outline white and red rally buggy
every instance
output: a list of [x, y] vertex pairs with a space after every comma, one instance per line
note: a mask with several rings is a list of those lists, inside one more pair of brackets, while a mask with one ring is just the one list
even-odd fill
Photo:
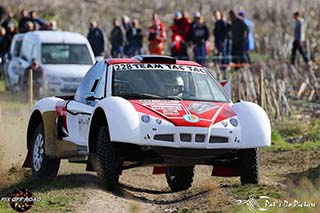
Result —
[[194, 62], [176, 60], [170, 57], [158, 56], [137, 56], [130, 59], [107, 59], [93, 65], [83, 79], [74, 96], [64, 97], [49, 97], [41, 99], [33, 107], [28, 126], [27, 137], [28, 154], [24, 167], [32, 167], [34, 177], [56, 176], [60, 165], [60, 159], [67, 159], [71, 162], [87, 162], [87, 170], [96, 171], [108, 190], [114, 189], [123, 170], [141, 166], [154, 166], [154, 173], [165, 173], [168, 184], [173, 191], [188, 189], [192, 184], [194, 173], [194, 166], [200, 164], [213, 166], [212, 175], [219, 176], [239, 176], [242, 184], [259, 182], [259, 158], [258, 147], [270, 146], [271, 131], [269, 119], [264, 110], [256, 104], [243, 101], [232, 103], [224, 88], [210, 73], [206, 68]]

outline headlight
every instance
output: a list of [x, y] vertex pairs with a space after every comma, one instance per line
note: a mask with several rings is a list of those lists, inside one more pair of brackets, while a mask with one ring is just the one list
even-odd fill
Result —
[[155, 121], [159, 126], [162, 122], [162, 120], [158, 119], [156, 119]]
[[150, 117], [149, 115], [142, 115], [141, 117], [141, 121], [145, 123], [149, 123], [151, 118]]
[[238, 125], [238, 120], [234, 118], [231, 118], [230, 121], [231, 125], [235, 127], [239, 126]]
[[221, 124], [225, 127], [229, 126], [228, 125], [228, 122], [226, 121], [222, 121]]
[[47, 82], [48, 81], [59, 81], [60, 80], [57, 76], [51, 75], [46, 75]]

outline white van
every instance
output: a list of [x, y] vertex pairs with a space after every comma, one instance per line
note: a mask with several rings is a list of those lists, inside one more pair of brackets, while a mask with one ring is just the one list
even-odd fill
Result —
[[15, 88], [19, 83], [19, 79], [24, 73], [26, 69], [30, 65], [33, 58], [37, 59], [44, 71], [45, 81], [45, 86], [44, 91], [45, 95], [65, 95], [74, 93], [83, 77], [94, 62], [94, 55], [90, 45], [86, 37], [74, 32], [52, 31], [35, 31], [27, 33], [15, 35], [10, 51], [8, 67], [5, 80], [7, 88]]

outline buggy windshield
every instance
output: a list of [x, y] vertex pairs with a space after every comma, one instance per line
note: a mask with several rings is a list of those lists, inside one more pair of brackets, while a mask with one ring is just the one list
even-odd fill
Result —
[[114, 96], [118, 96], [130, 99], [170, 99], [195, 100], [204, 101], [229, 102], [228, 98], [223, 90], [222, 86], [203, 68], [198, 67], [170, 65], [142, 64], [120, 64], [114, 66], [112, 90]]

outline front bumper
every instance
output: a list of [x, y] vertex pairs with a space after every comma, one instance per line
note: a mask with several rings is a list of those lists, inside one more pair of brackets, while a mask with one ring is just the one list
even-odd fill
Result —
[[151, 122], [147, 124], [142, 123], [136, 128], [131, 130], [131, 134], [125, 134], [122, 132], [116, 135], [111, 133], [111, 140], [117, 142], [122, 142], [134, 144], [142, 146], [159, 147], [202, 149], [233, 149], [256, 148], [269, 146], [267, 141], [262, 141], [258, 138], [251, 138], [250, 141], [246, 141], [242, 140], [241, 123], [236, 128], [230, 124], [226, 126], [222, 123], [227, 122], [226, 120], [215, 124], [207, 128], [203, 127], [185, 127], [175, 126], [168, 122], [164, 122], [160, 125]]

